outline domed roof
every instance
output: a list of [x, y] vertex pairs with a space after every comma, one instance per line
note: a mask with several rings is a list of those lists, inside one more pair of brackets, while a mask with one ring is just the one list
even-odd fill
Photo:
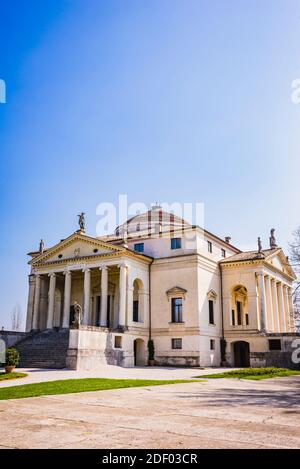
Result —
[[128, 220], [123, 224], [117, 227], [116, 231], [116, 235], [120, 236], [124, 236], [126, 233], [131, 236], [135, 233], [141, 234], [146, 233], [158, 234], [172, 230], [180, 229], [190, 227], [191, 225], [185, 221], [185, 220], [171, 212], [164, 211], [160, 205], [154, 205], [151, 209], [146, 212], [138, 214]]

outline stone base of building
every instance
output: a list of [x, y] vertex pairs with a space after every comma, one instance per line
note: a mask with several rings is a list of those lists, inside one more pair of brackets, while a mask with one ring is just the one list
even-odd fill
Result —
[[[235, 367], [251, 366], [252, 367], [278, 367], [294, 369], [300, 369], [300, 334], [294, 333], [278, 333], [274, 334], [270, 333], [259, 333], [251, 335], [240, 334], [239, 338], [233, 337], [226, 337], [227, 346], [226, 349], [226, 359], [230, 366]], [[243, 364], [237, 363], [236, 348], [237, 344], [241, 344], [241, 351], [249, 356], [243, 358], [247, 364]], [[270, 341], [276, 341], [279, 346], [280, 343], [280, 350], [270, 350]]]
[[138, 336], [134, 335], [129, 332], [124, 333], [107, 329], [85, 326], [80, 326], [80, 329], [70, 329], [69, 346], [66, 361], [68, 368], [78, 370], [95, 370], [99, 369], [104, 365], [113, 365], [125, 367], [144, 366], [147, 364], [147, 336]]
[[166, 366], [185, 367], [199, 367], [200, 365], [200, 359], [199, 357], [189, 356], [156, 356], [155, 359], [155, 363], [160, 366]]

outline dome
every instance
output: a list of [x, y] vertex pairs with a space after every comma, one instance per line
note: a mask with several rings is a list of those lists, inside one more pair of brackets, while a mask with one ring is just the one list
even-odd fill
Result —
[[163, 210], [160, 205], [154, 205], [151, 209], [144, 213], [138, 214], [128, 220], [123, 224], [117, 227], [115, 231], [116, 235], [122, 237], [126, 234], [132, 236], [136, 233], [140, 236], [144, 234], [157, 234], [190, 227], [190, 224], [180, 217], [174, 214]]

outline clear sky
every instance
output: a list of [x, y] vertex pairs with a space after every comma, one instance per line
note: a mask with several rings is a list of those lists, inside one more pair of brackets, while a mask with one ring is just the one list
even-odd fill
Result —
[[1, 208], [1, 239], [0, 326], [10, 327], [11, 310], [19, 302], [25, 317], [27, 297], [27, 252], [37, 248], [41, 236], [48, 247], [76, 230], [77, 212], [86, 211], [88, 233], [94, 236], [97, 222], [96, 207], [100, 202], [117, 202], [119, 193], [128, 194], [128, 202], [203, 202], [205, 206], [205, 227], [221, 236], [231, 235], [234, 244], [244, 249], [255, 248], [258, 235], [266, 248], [270, 228], [275, 227], [279, 244], [286, 249], [293, 230], [299, 225], [300, 107], [291, 101], [291, 83], [300, 76], [300, 4], [297, 0], [44, 0], [0, 0], [0, 78], [6, 81], [7, 103], [0, 106]]

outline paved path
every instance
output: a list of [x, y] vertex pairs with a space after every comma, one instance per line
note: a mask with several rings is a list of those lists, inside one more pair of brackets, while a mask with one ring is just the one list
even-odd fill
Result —
[[92, 377], [95, 378], [100, 377], [104, 378], [143, 379], [171, 380], [180, 379], [191, 379], [198, 375], [222, 372], [228, 370], [224, 368], [217, 369], [207, 368], [208, 369], [192, 368], [154, 367], [141, 367], [125, 368], [116, 366], [105, 365], [98, 371], [77, 371], [65, 369], [64, 370], [42, 369], [27, 369], [17, 368], [16, 371], [28, 373], [28, 377], [16, 380], [0, 381], [0, 387], [4, 387], [32, 383], [57, 380], [61, 379], [86, 378]]
[[124, 389], [23, 399], [11, 401], [0, 401], [0, 447], [29, 448], [203, 448], [300, 448], [300, 376], [259, 381], [233, 380], [208, 380], [204, 383], [193, 383], [141, 388]]

